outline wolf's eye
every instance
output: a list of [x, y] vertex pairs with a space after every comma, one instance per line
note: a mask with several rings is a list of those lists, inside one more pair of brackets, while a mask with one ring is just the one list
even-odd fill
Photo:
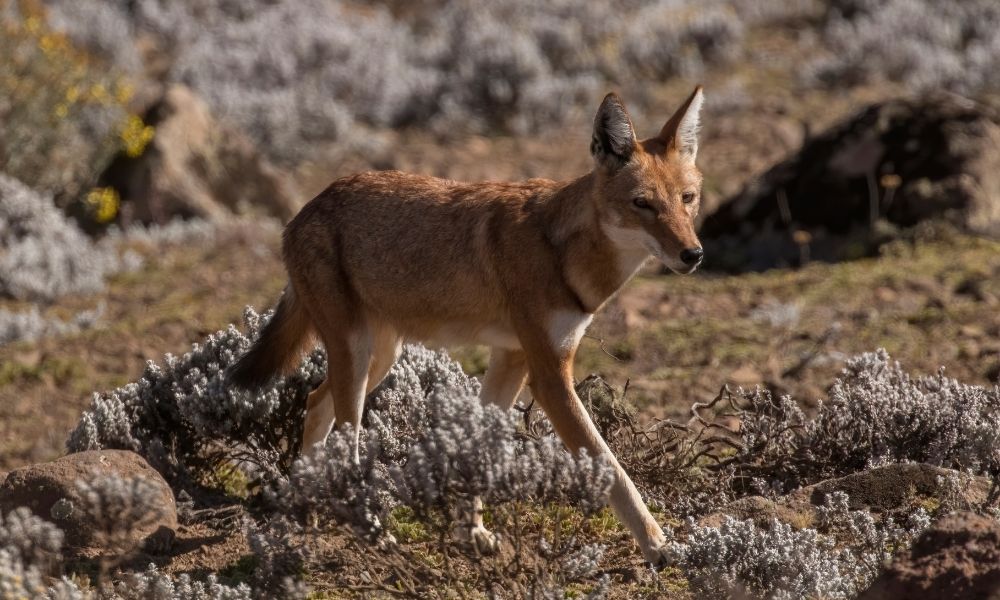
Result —
[[693, 203], [697, 196], [694, 192], [686, 192], [682, 194], [682, 201], [684, 204], [688, 204]]
[[641, 197], [637, 197], [633, 199], [633, 203], [637, 208], [644, 209], [649, 209], [652, 207], [647, 200]]

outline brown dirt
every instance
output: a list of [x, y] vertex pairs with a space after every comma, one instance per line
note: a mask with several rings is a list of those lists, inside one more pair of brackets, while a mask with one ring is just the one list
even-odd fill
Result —
[[160, 565], [163, 570], [169, 573], [188, 573], [201, 576], [237, 568], [240, 560], [251, 553], [246, 537], [242, 532], [215, 528], [207, 524], [182, 525], [178, 530], [176, 539], [168, 555], [152, 556], [148, 557]]
[[933, 598], [937, 600], [983, 600], [1000, 598], [1000, 524], [994, 519], [968, 512], [960, 512], [947, 516], [922, 535], [907, 554], [896, 559], [866, 592], [862, 593], [858, 600], [900, 600], [916, 598]]

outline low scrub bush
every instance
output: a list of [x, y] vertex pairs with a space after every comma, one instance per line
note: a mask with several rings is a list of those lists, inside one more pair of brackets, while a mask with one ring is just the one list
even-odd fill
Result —
[[21, 507], [9, 512], [6, 516], [0, 515], [0, 547], [11, 556], [21, 561], [30, 567], [36, 567], [47, 573], [59, 561], [64, 535], [57, 527], [37, 517], [29, 509]]
[[[775, 397], [765, 389], [739, 390], [724, 388], [713, 401], [692, 405], [692, 419], [686, 423], [658, 419], [640, 427], [633, 412], [613, 388], [598, 378], [589, 378], [578, 385], [578, 394], [590, 408], [599, 429], [622, 464], [653, 501], [681, 514], [703, 514], [746, 494], [783, 493], [830, 478], [839, 477], [877, 465], [899, 462], [919, 462], [992, 478], [1000, 477], [1000, 389], [963, 384], [940, 373], [932, 376], [910, 376], [882, 350], [851, 358], [813, 415], [808, 417], [790, 397]], [[546, 420], [529, 415], [528, 431], [544, 433], [551, 429]]]
[[[302, 527], [312, 523], [348, 525], [356, 536], [379, 543], [377, 553], [366, 547], [358, 552], [373, 571], [387, 570], [417, 597], [441, 586], [457, 589], [466, 584], [482, 590], [504, 589], [518, 597], [538, 596], [542, 590], [561, 590], [568, 584], [594, 577], [604, 547], [586, 541], [583, 523], [605, 505], [614, 474], [604, 461], [570, 455], [558, 440], [550, 436], [538, 439], [518, 435], [515, 416], [482, 404], [468, 392], [469, 385], [452, 388], [437, 384], [427, 393], [403, 398], [409, 405], [410, 422], [419, 425], [402, 456], [383, 451], [382, 436], [397, 442], [399, 438], [374, 409], [369, 415], [366, 446], [359, 465], [353, 464], [352, 435], [344, 430], [334, 434], [323, 453], [297, 460], [288, 479], [280, 479], [272, 493], [272, 504], [285, 516], [293, 515]], [[454, 529], [470, 526], [462, 510], [472, 506], [474, 497], [482, 498], [489, 512], [492, 532], [500, 542], [516, 549], [517, 557], [483, 555], [475, 545], [453, 544]], [[426, 567], [418, 558], [419, 548], [398, 544], [392, 535], [395, 511], [405, 509], [409, 521], [420, 523], [427, 541], [436, 540], [435, 551], [446, 560], [475, 565], [475, 574], [461, 575], [456, 565], [444, 571]], [[414, 347], [405, 352], [425, 363], [433, 361], [438, 372], [455, 373], [456, 365], [441, 354]], [[419, 374], [408, 367], [406, 357], [394, 376], [419, 385]], [[314, 535], [324, 530], [307, 527], [304, 532]], [[532, 523], [531, 514], [547, 522]]]
[[[163, 224], [154, 223], [148, 224], [134, 224], [124, 229], [110, 228], [107, 233], [111, 243], [130, 245], [136, 244], [152, 250], [161, 249], [165, 246], [196, 245], [206, 245], [217, 240], [220, 234], [230, 227], [234, 232], [246, 224], [239, 221], [233, 221], [223, 224], [200, 219], [183, 219], [175, 218]], [[258, 221], [254, 225], [261, 226], [267, 223]], [[275, 226], [275, 233], [281, 231]]]
[[132, 450], [144, 456], [169, 479], [183, 487], [212, 482], [222, 465], [245, 465], [252, 473], [273, 476], [288, 468], [298, 451], [306, 394], [325, 377], [325, 358], [321, 352], [313, 352], [295, 372], [256, 394], [230, 390], [225, 384], [225, 370], [246, 350], [264, 322], [261, 316], [249, 309], [245, 316], [251, 337], [242, 334], [233, 326], [212, 335], [181, 357], [167, 355], [162, 365], [149, 362], [139, 381], [111, 391], [95, 394], [92, 408], [84, 414], [68, 441], [69, 451], [109, 448]]
[[1000, 83], [995, 67], [1000, 58], [1000, 40], [995, 33], [1000, 24], [1000, 6], [990, 0], [970, 0], [954, 3], [942, 3], [931, 0], [840, 0], [830, 3], [829, 13], [820, 35], [830, 55], [816, 63], [807, 71], [810, 77], [832, 86], [882, 79], [899, 82], [916, 92], [944, 89], [965, 94], [998, 91]]
[[124, 574], [119, 582], [100, 591], [97, 595], [93, 596], [93, 600], [254, 600], [260, 596], [254, 593], [249, 586], [242, 584], [233, 587], [220, 583], [214, 574], [208, 575], [205, 582], [193, 580], [189, 574], [182, 574], [176, 577], [160, 572], [153, 564], [146, 571], [140, 572], [131, 571]]
[[[248, 337], [231, 327], [213, 335], [181, 358], [167, 357], [165, 366], [150, 364], [139, 382], [97, 396], [67, 443], [71, 450], [122, 448], [142, 453], [177, 485], [197, 491], [197, 484], [211, 483], [221, 466], [235, 466], [258, 478], [264, 503], [249, 534], [259, 554], [261, 585], [295, 587], [287, 578], [312, 557], [310, 539], [332, 532], [349, 532], [355, 559], [368, 561], [373, 571], [387, 573], [415, 591], [467, 584], [479, 589], [516, 585], [527, 594], [563, 589], [569, 583], [593, 577], [602, 548], [586, 540], [587, 519], [605, 505], [613, 474], [605, 461], [570, 455], [556, 438], [519, 434], [517, 417], [478, 402], [479, 385], [443, 353], [409, 345], [381, 385], [372, 393], [364, 419], [360, 464], [354, 463], [353, 434], [340, 429], [331, 435], [324, 449], [292, 461], [298, 449], [305, 396], [325, 375], [325, 358], [320, 350], [309, 355], [296, 370], [255, 395], [225, 388], [225, 370], [247, 349], [267, 318], [247, 309]], [[466, 525], [464, 511], [478, 495], [487, 503], [493, 530], [503, 542], [519, 547], [519, 556], [484, 556], [475, 545], [452, 545], [452, 529]], [[437, 544], [435, 551], [453, 566], [442, 571], [419, 559], [420, 548], [398, 544], [390, 531], [399, 523], [396, 511], [405, 509]], [[461, 564], [478, 566], [472, 580]]]
[[[395, 2], [374, 2], [362, 8], [351, 2], [246, 0], [178, 1], [141, 0], [124, 5], [116, 0], [101, 0], [84, 5], [70, 0], [47, 2], [50, 39], [71, 40], [78, 54], [112, 62], [121, 73], [143, 72], [134, 41], [140, 36], [165, 79], [186, 83], [207, 99], [215, 113], [243, 127], [273, 158], [296, 162], [318, 141], [336, 141], [341, 147], [363, 151], [379, 146], [378, 128], [414, 126], [449, 134], [456, 132], [532, 132], [587, 115], [605, 89], [616, 86], [645, 87], [674, 76], [695, 77], [709, 67], [743, 56], [746, 29], [764, 25], [813, 29], [801, 42], [818, 38], [826, 53], [806, 70], [805, 79], [834, 86], [888, 78], [919, 92], [944, 87], [963, 93], [995, 90], [999, 84], [994, 73], [1000, 46], [994, 34], [1000, 13], [990, 0], [945, 4], [924, 0], [841, 0], [824, 5], [814, 0], [777, 1], [723, 0], [629, 0], [612, 4], [570, 0], [542, 3], [527, 0], [426, 2], [404, 7]], [[123, 134], [127, 118], [120, 108], [92, 128], [106, 138]], [[59, 98], [52, 108], [72, 121], [76, 105]], [[100, 84], [118, 91], [117, 81]]]
[[760, 390], [744, 394], [742, 400], [749, 409], [741, 409], [742, 424], [736, 455], [726, 461], [740, 477], [760, 476], [787, 490], [827, 478], [842, 476], [874, 465], [895, 462], [918, 462], [993, 477], [1000, 475], [1000, 389], [963, 384], [945, 376], [943, 370], [934, 376], [911, 376], [883, 350], [852, 358], [829, 391], [828, 399], [820, 404], [814, 417], [807, 419], [789, 398], [775, 399]]
[[[606, 86], [700, 72], [703, 66], [736, 56], [742, 37], [741, 9], [714, 0], [705, 14], [675, 0], [630, 0], [613, 4], [569, 0], [541, 3], [528, 0], [427, 2], [415, 10], [392, 10], [381, 2], [362, 8], [347, 2], [260, 0], [162, 3], [157, 0], [134, 2], [126, 9], [114, 0], [102, 0], [86, 18], [75, 18], [82, 9], [69, 0], [51, 2], [52, 21], [80, 45], [102, 55], [123, 56], [123, 35], [149, 34], [160, 41], [161, 53], [173, 66], [167, 77], [190, 85], [207, 99], [215, 112], [239, 124], [273, 156], [290, 161], [299, 160], [311, 141], [330, 140], [363, 149], [374, 142], [366, 127], [420, 126], [446, 133], [457, 131], [533, 131], [590, 112]], [[123, 70], [135, 69], [131, 56], [120, 65]]]
[[[81, 586], [61, 575], [64, 567], [61, 553], [64, 535], [56, 526], [36, 516], [27, 508], [21, 507], [0, 518], [0, 596], [7, 598], [35, 598], [53, 600], [246, 600], [257, 597], [246, 584], [232, 587], [221, 584], [213, 574], [204, 582], [194, 581], [186, 574], [176, 577], [160, 572], [152, 564], [146, 572], [127, 572], [115, 583], [107, 582], [103, 568], [101, 578], [95, 586]], [[151, 499], [153, 495], [148, 483], [140, 479], [127, 480], [111, 476], [97, 476], [76, 482], [82, 501], [81, 508], [92, 517], [104, 538], [115, 550], [126, 552], [130, 549], [122, 547], [120, 543], [129, 530], [155, 517], [160, 509]]]
[[[793, 600], [801, 598], [850, 599], [866, 588], [878, 573], [883, 563], [912, 542], [931, 522], [922, 509], [916, 510], [905, 524], [897, 524], [887, 516], [879, 523], [868, 511], [849, 511], [847, 494], [838, 492], [826, 498], [826, 503], [817, 508], [820, 530], [807, 528], [798, 530], [773, 518], [767, 528], [758, 526], [753, 520], [741, 520], [727, 516], [719, 527], [699, 525], [691, 518], [686, 525], [689, 531], [686, 541], [671, 543], [671, 550], [698, 598], [766, 598], [776, 600]], [[846, 544], [838, 543], [838, 537], [849, 540]]]
[[80, 510], [86, 515], [87, 521], [93, 525], [95, 538], [101, 547], [121, 558], [134, 551], [135, 532], [152, 524], [163, 516], [165, 508], [160, 505], [161, 497], [156, 486], [142, 477], [123, 478], [117, 475], [96, 475], [92, 478], [78, 481], [76, 486], [81, 502]]
[[64, 535], [58, 528], [32, 514], [29, 509], [22, 507], [9, 512], [5, 517], [0, 513], [0, 595], [11, 598], [45, 598], [55, 600], [74, 600], [82, 597], [75, 585], [64, 579], [50, 585], [50, 577], [57, 575], [61, 568], [61, 552]]
[[53, 204], [51, 197], [37, 193], [20, 181], [0, 173], [0, 256], [0, 296], [46, 303], [67, 294], [96, 292], [104, 288], [104, 277], [121, 269], [122, 263], [117, 253], [106, 245], [96, 244], [89, 238]]
[[37, 307], [33, 306], [25, 311], [15, 312], [0, 308], [0, 346], [19, 341], [33, 341], [45, 337], [65, 335], [94, 327], [99, 320], [103, 312], [101, 308], [91, 311], [82, 311], [68, 321], [42, 316]]
[[35, 567], [27, 564], [16, 555], [5, 548], [0, 547], [0, 593], [9, 598], [43, 598], [47, 600], [82, 600], [84, 596], [75, 584], [67, 580], [62, 580], [50, 586], [45, 575]]
[[706, 8], [683, 11], [665, 10], [662, 3], [652, 3], [639, 9], [624, 31], [622, 56], [630, 71], [643, 74], [652, 79], [663, 79], [675, 76], [698, 76], [704, 71], [706, 64], [716, 63], [737, 58], [744, 31], [744, 21], [732, 8], [721, 3], [709, 4]]
[[80, 312], [68, 319], [47, 315], [44, 306], [64, 296], [96, 293], [104, 290], [107, 278], [121, 272], [131, 272], [140, 268], [148, 256], [168, 246], [195, 243], [218, 243], [220, 233], [239, 235], [246, 224], [237, 222], [220, 225], [198, 220], [184, 221], [176, 220], [164, 225], [132, 226], [123, 230], [111, 226], [103, 238], [95, 240], [85, 235], [75, 222], [54, 204], [51, 195], [36, 192], [17, 179], [0, 173], [0, 297], [30, 302], [35, 305], [19, 309], [0, 308], [0, 345], [21, 341], [32, 341], [44, 337], [66, 335], [95, 327], [101, 320], [104, 305]]

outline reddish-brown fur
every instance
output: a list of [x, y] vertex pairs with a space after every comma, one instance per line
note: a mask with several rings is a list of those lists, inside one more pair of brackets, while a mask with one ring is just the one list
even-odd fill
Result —
[[[382, 380], [406, 339], [444, 343], [484, 343], [495, 348], [483, 387], [483, 401], [510, 408], [529, 374], [532, 393], [569, 449], [611, 455], [573, 391], [572, 366], [577, 343], [592, 314], [608, 300], [652, 253], [673, 269], [687, 273], [697, 265], [679, 258], [684, 249], [701, 249], [693, 227], [702, 178], [695, 165], [697, 117], [702, 95], [699, 87], [656, 137], [638, 143], [620, 99], [609, 94], [595, 120], [594, 171], [565, 183], [539, 179], [516, 183], [463, 183], [392, 171], [359, 174], [336, 181], [304, 207], [284, 230], [283, 251], [290, 282], [276, 314], [254, 347], [233, 370], [233, 383], [252, 386], [259, 384], [296, 354], [309, 329], [321, 338], [329, 357], [330, 378], [310, 395], [306, 419], [305, 448], [325, 438], [334, 420], [358, 427], [364, 395]], [[620, 466], [611, 502], [650, 561], [662, 560], [663, 535]]]

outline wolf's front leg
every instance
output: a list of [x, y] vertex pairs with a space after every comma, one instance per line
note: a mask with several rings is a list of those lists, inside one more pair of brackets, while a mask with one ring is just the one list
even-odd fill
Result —
[[545, 412], [559, 436], [573, 453], [584, 448], [590, 456], [605, 456], [615, 468], [615, 480], [610, 491], [610, 504], [614, 512], [630, 531], [646, 560], [658, 567], [666, 562], [665, 549], [666, 539], [660, 526], [651, 515], [637, 489], [608, 447], [575, 392], [572, 377], [572, 360], [576, 344], [559, 347], [544, 337], [524, 337], [530, 374], [530, 387], [534, 398]]

